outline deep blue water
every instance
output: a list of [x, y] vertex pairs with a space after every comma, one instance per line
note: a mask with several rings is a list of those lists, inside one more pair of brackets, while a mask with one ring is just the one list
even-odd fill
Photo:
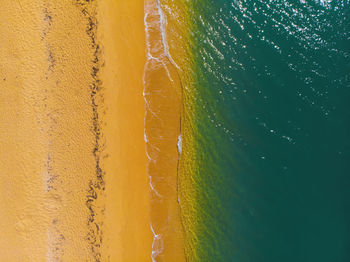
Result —
[[191, 4], [191, 21], [194, 26], [192, 48], [194, 55], [196, 125], [195, 144], [198, 160], [198, 170], [193, 182], [201, 193], [200, 198], [198, 245], [190, 260], [204, 261], [271, 262], [350, 262], [350, 56], [350, 1], [282, 0], [269, 1], [259, 0], [193, 0]]

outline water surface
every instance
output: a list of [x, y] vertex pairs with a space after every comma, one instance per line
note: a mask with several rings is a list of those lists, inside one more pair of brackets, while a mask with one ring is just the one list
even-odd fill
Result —
[[191, 174], [193, 186], [198, 193], [193, 211], [196, 217], [195, 230], [189, 233], [192, 242], [188, 257], [190, 261], [246, 261], [287, 262], [304, 261], [333, 262], [350, 261], [350, 179], [349, 175], [350, 145], [349, 101], [350, 93], [350, 1], [294, 1], [194, 0], [189, 4], [190, 22], [193, 26], [191, 44], [194, 81], [189, 92], [194, 102], [193, 135], [196, 166]]

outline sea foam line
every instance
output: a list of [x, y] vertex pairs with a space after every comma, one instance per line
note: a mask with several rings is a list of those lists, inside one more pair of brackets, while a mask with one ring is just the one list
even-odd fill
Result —
[[156, 262], [156, 257], [163, 252], [164, 247], [163, 245], [163, 241], [161, 237], [161, 234], [156, 234], [154, 229], [151, 223], [150, 226], [150, 227], [154, 237], [153, 236], [152, 249], [152, 262]]
[[[153, 26], [151, 22], [149, 24], [146, 19], [151, 15], [156, 15], [149, 9], [153, 8], [149, 2], [145, 4], [145, 9], [144, 22], [146, 38], [146, 45], [147, 53], [146, 51], [147, 60], [145, 66], [143, 77], [143, 84], [144, 86], [143, 91], [143, 95], [146, 107], [144, 121], [144, 138], [146, 145], [146, 149], [145, 149], [148, 160], [152, 162], [156, 162], [156, 160], [152, 158], [148, 149], [150, 147], [154, 148], [158, 151], [160, 150], [149, 142], [147, 137], [146, 122], [147, 114], [150, 113], [154, 117], [160, 119], [157, 115], [157, 113], [153, 111], [151, 106], [146, 97], [152, 94], [147, 91], [146, 74], [147, 68], [149, 65], [151, 59], [162, 65], [166, 72], [169, 79], [173, 82], [173, 80], [171, 76], [168, 68], [165, 63], [164, 58], [165, 57], [172, 63], [177, 67], [176, 63], [174, 62], [169, 53], [166, 42], [165, 25], [165, 20], [164, 15], [161, 9], [160, 0], [155, 0], [157, 11], [159, 15], [159, 30], [161, 34], [161, 38], [163, 51], [158, 57], [152, 54], [152, 49], [150, 36], [149, 32], [149, 28]], [[151, 176], [149, 176], [150, 182], [149, 182], [151, 190], [154, 192], [157, 197], [162, 197], [156, 189], [152, 182]]]
[[162, 9], [161, 8], [160, 0], [156, 0], [158, 12], [160, 17], [160, 28], [162, 39], [163, 46], [164, 50], [164, 54], [174, 66], [178, 69], [180, 69], [180, 68], [173, 59], [169, 52], [166, 35], [166, 20]]

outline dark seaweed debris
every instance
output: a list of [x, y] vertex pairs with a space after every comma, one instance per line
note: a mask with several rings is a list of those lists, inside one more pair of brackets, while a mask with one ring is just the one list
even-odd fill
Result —
[[105, 183], [104, 179], [105, 173], [101, 167], [102, 148], [101, 137], [101, 122], [99, 110], [99, 101], [103, 100], [101, 92], [102, 81], [99, 78], [99, 73], [101, 66], [101, 49], [99, 44], [97, 43], [96, 38], [98, 23], [96, 16], [96, 12], [90, 4], [95, 1], [91, 0], [81, 1], [82, 0], [76, 2], [80, 7], [83, 14], [88, 20], [86, 32], [90, 40], [92, 50], [93, 48], [93, 53], [91, 73], [92, 81], [90, 85], [90, 97], [92, 112], [92, 132], [94, 136], [94, 147], [92, 151], [95, 161], [95, 178], [89, 181], [89, 188], [87, 192], [87, 196], [86, 205], [89, 211], [89, 216], [87, 220], [88, 231], [87, 238], [90, 245], [91, 251], [94, 258], [97, 262], [101, 261], [102, 254], [101, 253], [101, 248], [103, 240], [103, 233], [101, 229], [104, 222], [98, 216], [99, 213], [103, 214], [104, 208], [97, 204], [102, 196], [105, 189]]

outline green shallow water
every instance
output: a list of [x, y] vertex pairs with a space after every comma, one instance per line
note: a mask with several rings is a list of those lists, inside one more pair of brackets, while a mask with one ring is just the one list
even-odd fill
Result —
[[350, 261], [350, 135], [350, 1], [294, 1], [194, 0], [189, 3], [190, 21], [193, 26], [191, 44], [194, 81], [191, 92], [194, 103], [193, 133], [196, 166], [191, 179], [195, 191], [199, 193], [195, 201], [196, 230], [192, 233], [196, 242], [188, 252], [188, 261], [289, 262], [340, 262]]

